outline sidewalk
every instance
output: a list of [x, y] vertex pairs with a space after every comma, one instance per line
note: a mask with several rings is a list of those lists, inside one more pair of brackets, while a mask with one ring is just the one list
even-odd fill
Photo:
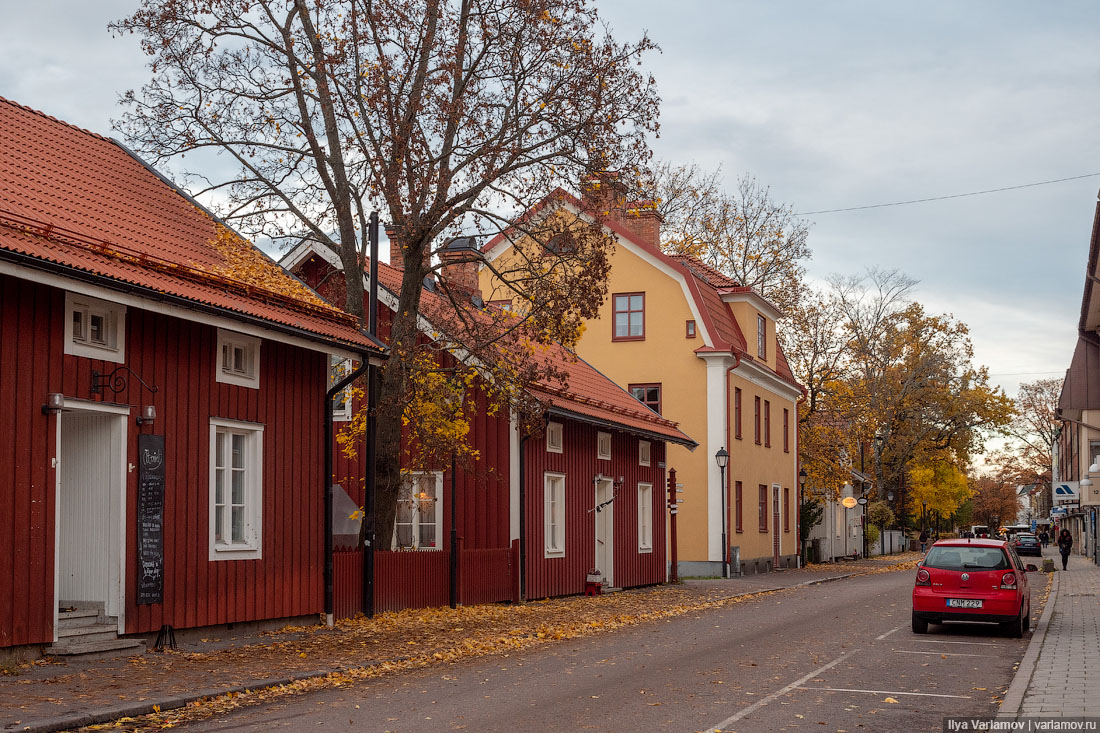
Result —
[[[737, 579], [691, 581], [678, 586], [660, 586], [594, 597], [572, 597], [512, 605], [496, 604], [471, 607], [411, 610], [340, 622], [333, 630], [317, 626], [250, 635], [221, 631], [169, 653], [151, 653], [131, 659], [78, 662], [42, 661], [19, 669], [14, 676], [0, 676], [0, 730], [65, 730], [124, 717], [180, 708], [216, 696], [289, 684], [296, 690], [317, 689], [368, 677], [538, 645], [750, 600], [757, 594], [911, 566], [917, 555], [907, 555], [764, 574]], [[252, 697], [282, 692], [251, 692]]]
[[1042, 716], [1073, 717], [1100, 716], [1100, 568], [1080, 555], [1071, 556], [1068, 571], [1062, 572], [1060, 555], [1048, 550], [1047, 555], [1055, 558], [1056, 571], [1051, 594], [1024, 658], [1002, 704], [999, 717]]

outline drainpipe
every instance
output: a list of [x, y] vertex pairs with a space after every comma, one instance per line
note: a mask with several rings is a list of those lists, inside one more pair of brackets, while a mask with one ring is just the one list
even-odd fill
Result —
[[324, 499], [325, 530], [324, 535], [324, 611], [327, 626], [334, 626], [334, 565], [333, 511], [334, 497], [333, 472], [333, 400], [336, 395], [366, 371], [369, 363], [369, 356], [362, 352], [360, 366], [326, 392], [324, 404], [324, 458], [323, 462], [325, 494]]
[[[741, 357], [731, 349], [731, 355], [735, 361], [724, 373], [725, 430], [726, 438], [725, 443], [732, 456], [732, 445], [731, 440], [732, 436], [730, 428], [731, 423], [730, 390], [729, 381], [730, 373], [740, 365]], [[730, 514], [732, 505], [729, 494], [733, 481], [727, 478], [723, 492], [723, 527], [728, 529], [727, 538], [724, 542], [722, 564], [724, 570], [729, 567], [729, 552], [728, 539], [732, 536], [733, 524], [730, 520]], [[737, 576], [741, 575], [739, 567], [737, 567]], [[727, 468], [722, 470], [727, 476], [728, 464]]]
[[520, 438], [519, 451], [519, 517], [519, 601], [526, 601], [526, 492], [525, 447], [529, 437], [524, 433]]

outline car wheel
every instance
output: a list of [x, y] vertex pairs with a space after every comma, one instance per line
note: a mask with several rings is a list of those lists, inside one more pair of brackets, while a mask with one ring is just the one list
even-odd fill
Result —
[[1021, 613], [1016, 620], [1003, 623], [1002, 628], [1009, 638], [1022, 638], [1025, 628], [1025, 622], [1024, 617]]
[[925, 634], [928, 630], [928, 624], [927, 620], [918, 617], [914, 612], [912, 616], [912, 631], [917, 634]]

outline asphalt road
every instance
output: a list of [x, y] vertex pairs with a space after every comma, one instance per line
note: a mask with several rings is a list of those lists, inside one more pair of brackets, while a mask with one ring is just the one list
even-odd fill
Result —
[[[208, 731], [309, 730], [409, 731], [469, 730], [474, 731], [783, 731], [940, 731], [945, 715], [993, 715], [1030, 638], [1006, 639], [995, 626], [948, 624], [920, 637], [909, 630], [912, 571], [865, 576], [776, 594], [745, 603], [573, 641], [565, 641], [515, 655], [482, 658], [334, 690], [282, 699], [274, 704], [241, 709], [188, 727]], [[1032, 573], [1033, 628], [1045, 576]]]

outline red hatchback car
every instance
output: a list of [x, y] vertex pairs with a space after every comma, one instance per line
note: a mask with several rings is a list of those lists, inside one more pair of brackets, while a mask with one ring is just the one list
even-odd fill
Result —
[[953, 539], [936, 542], [929, 550], [917, 571], [912, 596], [912, 628], [915, 633], [927, 633], [929, 623], [942, 623], [946, 621], [997, 622], [1011, 636], [1019, 639], [1030, 627], [1030, 595], [1027, 572], [1037, 570], [1036, 565], [1024, 565], [1007, 541], [987, 539]]

